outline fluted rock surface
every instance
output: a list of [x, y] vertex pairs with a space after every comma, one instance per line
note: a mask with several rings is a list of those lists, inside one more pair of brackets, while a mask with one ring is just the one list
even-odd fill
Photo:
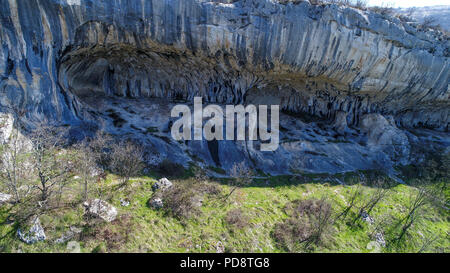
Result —
[[[185, 164], [187, 149], [194, 152], [209, 163], [228, 168], [234, 163], [243, 159], [274, 173], [288, 172], [299, 154], [304, 154], [301, 164], [295, 167], [302, 170], [336, 172], [375, 167], [397, 157], [405, 164], [409, 159], [409, 135], [399, 134], [397, 127], [425, 127], [448, 132], [450, 103], [449, 96], [449, 42], [447, 37], [435, 32], [422, 32], [407, 24], [375, 13], [331, 5], [312, 5], [308, 2], [282, 4], [275, 0], [212, 1], [195, 0], [0, 0], [0, 111], [8, 112], [15, 108], [23, 120], [31, 123], [45, 118], [65, 124], [81, 124], [85, 121], [99, 121], [98, 115], [105, 114], [116, 119], [111, 125], [117, 133], [140, 133], [157, 152], [154, 158], [171, 157]], [[222, 142], [218, 144], [190, 142], [186, 147], [167, 138], [168, 107], [173, 100], [191, 100], [198, 94], [210, 102], [232, 103], [279, 104], [286, 113], [306, 113], [336, 123], [324, 131], [318, 124], [308, 124], [283, 116], [281, 121], [290, 132], [282, 132], [281, 148], [273, 154], [263, 155], [245, 143]], [[337, 142], [332, 138], [347, 134], [356, 135], [361, 132], [369, 136]], [[386, 145], [402, 145], [406, 147], [390, 154]], [[380, 130], [388, 131], [376, 133], [365, 127], [371, 121]], [[158, 127], [158, 135], [147, 136]], [[375, 113], [393, 117], [387, 120]], [[326, 130], [335, 130], [339, 136], [334, 135]]]
[[338, 110], [349, 112], [349, 121], [355, 123], [359, 115], [369, 112], [393, 114], [399, 123], [447, 129], [449, 121], [449, 41], [432, 33], [418, 32], [412, 27], [397, 20], [388, 20], [377, 14], [333, 5], [315, 6], [306, 2], [284, 5], [274, 1], [223, 1], [179, 0], [164, 1], [54, 0], [1, 0], [1, 39], [0, 64], [2, 105], [16, 104], [30, 117], [38, 118], [41, 114], [70, 123], [77, 119], [73, 94], [82, 95], [91, 92], [99, 92], [138, 96], [178, 96], [190, 98], [197, 93], [208, 96], [213, 101], [242, 101], [248, 93], [270, 94], [278, 98], [284, 109], [308, 112], [315, 115], [330, 117]]

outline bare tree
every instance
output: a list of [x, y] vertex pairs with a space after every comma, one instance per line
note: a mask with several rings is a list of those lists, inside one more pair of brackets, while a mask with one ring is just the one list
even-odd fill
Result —
[[337, 216], [337, 219], [343, 217], [343, 220], [345, 220], [348, 214], [357, 204], [362, 196], [362, 189], [360, 184], [358, 184], [352, 189], [350, 197], [345, 208], [342, 212], [342, 213]]
[[100, 130], [92, 138], [88, 139], [89, 147], [95, 158], [96, 163], [105, 169], [110, 165], [110, 161], [113, 148], [114, 144], [114, 140], [112, 136]]
[[45, 204], [54, 192], [56, 188], [61, 195], [63, 188], [68, 181], [68, 179], [73, 168], [73, 162], [70, 160], [71, 156], [68, 152], [61, 148], [66, 144], [66, 129], [51, 126], [46, 123], [39, 123], [30, 135], [32, 143], [31, 158], [34, 170], [39, 182], [35, 187], [40, 191], [40, 201]]
[[142, 147], [137, 145], [130, 141], [123, 141], [112, 146], [112, 151], [111, 160], [110, 162], [111, 170], [120, 176], [122, 185], [127, 185], [131, 177], [139, 175], [142, 171], [144, 167], [144, 155]]
[[322, 199], [296, 200], [287, 204], [286, 210], [289, 215], [289, 217], [282, 222], [276, 224], [272, 235], [278, 243], [289, 251], [297, 251], [298, 247], [301, 247], [306, 250], [309, 250], [312, 245], [317, 245], [328, 242], [331, 238], [332, 233], [333, 217], [333, 210], [331, 204], [327, 202], [325, 196]]
[[353, 223], [354, 225], [359, 219], [363, 218], [362, 217], [365, 213], [369, 215], [376, 205], [382, 200], [383, 200], [390, 191], [390, 190], [386, 182], [386, 181], [378, 179], [375, 183], [373, 183], [376, 189], [374, 193], [370, 194], [369, 198], [368, 198], [364, 200], [363, 201], [359, 207], [359, 211], [356, 217], [354, 218]]
[[229, 194], [225, 196], [225, 200], [226, 200], [234, 193], [237, 188], [241, 187], [246, 186], [252, 183], [253, 179], [253, 177], [252, 179], [253, 173], [250, 168], [248, 168], [244, 161], [243, 162], [234, 164], [230, 171], [230, 175], [232, 178], [229, 184], [233, 187], [232, 188]]
[[76, 153], [76, 162], [75, 162], [77, 170], [80, 175], [83, 189], [82, 197], [85, 202], [89, 199], [89, 188], [91, 184], [95, 182], [96, 179], [95, 172], [97, 168], [97, 159], [100, 155], [96, 154], [94, 149], [91, 146], [87, 139], [82, 142], [74, 146]]
[[428, 250], [439, 238], [439, 236], [435, 235], [436, 236], [430, 235], [432, 236], [425, 237], [422, 242], [422, 244], [418, 251], [418, 253], [422, 253]]
[[436, 17], [432, 16], [426, 16], [423, 20], [421, 27], [424, 29], [430, 29], [428, 28], [436, 29], [440, 27], [438, 23], [437, 23], [438, 21]]
[[313, 245], [317, 245], [323, 240], [324, 234], [328, 234], [328, 232], [333, 223], [333, 210], [331, 205], [326, 201], [327, 197], [323, 197], [319, 202], [317, 202], [318, 207], [317, 212], [311, 219], [312, 229], [312, 234], [308, 238], [305, 243], [305, 248], [308, 249], [310, 245], [315, 244]]
[[421, 216], [422, 208], [428, 204], [432, 204], [436, 203], [436, 198], [443, 195], [445, 187], [438, 185], [424, 186], [422, 185], [417, 187], [416, 191], [410, 195], [408, 203], [406, 206], [406, 211], [405, 216], [401, 219], [399, 223], [401, 226], [399, 234], [395, 240], [397, 242], [401, 241], [404, 236], [413, 225]]

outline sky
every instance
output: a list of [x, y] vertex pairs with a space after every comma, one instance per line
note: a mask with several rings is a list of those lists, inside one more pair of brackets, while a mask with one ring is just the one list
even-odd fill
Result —
[[425, 6], [442, 5], [450, 5], [450, 0], [368, 0], [370, 6], [371, 5], [376, 5], [380, 6], [384, 3], [394, 4], [392, 5], [395, 7], [421, 7]]

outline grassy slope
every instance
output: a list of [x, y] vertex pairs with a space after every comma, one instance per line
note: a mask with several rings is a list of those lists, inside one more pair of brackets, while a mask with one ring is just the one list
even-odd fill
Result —
[[[289, 177], [272, 177], [255, 181], [253, 185], [238, 190], [225, 202], [218, 196], [205, 196], [201, 215], [195, 219], [190, 219], [183, 223], [166, 215], [161, 211], [155, 211], [147, 207], [147, 202], [152, 194], [151, 186], [156, 180], [151, 177], [135, 178], [128, 189], [117, 189], [115, 176], [110, 175], [107, 180], [107, 187], [116, 189], [109, 201], [118, 208], [121, 221], [110, 224], [100, 224], [85, 230], [87, 235], [91, 229], [99, 231], [97, 237], [93, 235], [86, 237], [81, 244], [83, 252], [101, 251], [114, 252], [215, 252], [219, 240], [225, 247], [226, 251], [235, 252], [285, 252], [271, 237], [274, 225], [287, 217], [284, 208], [288, 202], [298, 199], [320, 198], [325, 195], [333, 205], [334, 210], [338, 212], [342, 210], [353, 186], [331, 185], [327, 183], [321, 183], [322, 178], [311, 176], [301, 183], [289, 183]], [[66, 252], [66, 244], [59, 245], [51, 243], [72, 225], [81, 225], [83, 210], [79, 204], [73, 208], [62, 209], [40, 217], [49, 240], [33, 245], [26, 245], [17, 239], [14, 225], [0, 224], [0, 250], [8, 252]], [[408, 234], [407, 243], [395, 249], [382, 249], [387, 252], [391, 251], [416, 252], [421, 247], [423, 236], [434, 235], [439, 237], [430, 250], [448, 252], [450, 247], [448, 212], [427, 206], [424, 216]], [[315, 248], [316, 252], [370, 252], [367, 246], [371, 240], [368, 234], [372, 231], [373, 227], [363, 222], [360, 227], [351, 227], [339, 220], [334, 226], [334, 239], [326, 244]], [[400, 216], [410, 194], [414, 189], [404, 185], [397, 185], [386, 199], [374, 209], [371, 216], [376, 219], [387, 213]], [[250, 225], [242, 230], [237, 230], [229, 227], [224, 220], [226, 213], [233, 208], [242, 208], [250, 220]], [[231, 189], [223, 181], [209, 182], [218, 183], [224, 196]], [[131, 204], [128, 208], [120, 206], [120, 198], [130, 196]], [[4, 206], [0, 214], [0, 220], [4, 220], [7, 213]], [[364, 193], [369, 194], [373, 189], [364, 186]], [[187, 183], [182, 178], [174, 183]], [[346, 180], [352, 179], [352, 175], [346, 176]], [[113, 236], [105, 236], [105, 230]]]

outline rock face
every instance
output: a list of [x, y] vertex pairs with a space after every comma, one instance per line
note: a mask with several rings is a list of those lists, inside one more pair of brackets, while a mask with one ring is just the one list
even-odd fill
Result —
[[28, 118], [38, 118], [40, 114], [66, 122], [73, 122], [82, 117], [76, 97], [113, 94], [134, 97], [146, 96], [191, 98], [198, 93], [212, 101], [235, 102], [243, 101], [247, 94], [267, 90], [278, 98], [285, 109], [326, 116], [337, 110], [345, 110], [356, 117], [362, 113], [373, 111], [393, 114], [399, 122], [409, 125], [424, 125], [444, 129], [448, 126], [449, 95], [448, 84], [449, 76], [448, 41], [436, 34], [420, 32], [413, 27], [396, 19], [388, 20], [379, 14], [331, 5], [312, 5], [305, 1], [298, 4], [281, 4], [276, 1], [243, 0], [228, 4], [220, 1], [184, 0], [123, 1], [95, 0], [91, 1], [55, 0], [1, 0], [1, 39], [0, 72], [3, 76], [1, 84], [3, 105], [13, 104], [27, 111]]
[[8, 202], [12, 199], [12, 195], [8, 194], [0, 193], [0, 206]]
[[166, 178], [162, 178], [153, 185], [152, 188], [153, 191], [161, 190], [163, 191], [168, 189], [172, 187], [173, 186], [172, 182], [171, 182]]
[[409, 141], [407, 136], [404, 132], [397, 128], [393, 120], [389, 121], [386, 118], [379, 114], [365, 114], [361, 119], [361, 129], [367, 133], [368, 139], [368, 145], [376, 147], [382, 149], [393, 158], [396, 158], [401, 161], [409, 158], [410, 148]]
[[92, 201], [85, 204], [87, 214], [94, 217], [99, 218], [107, 222], [111, 222], [114, 221], [117, 215], [117, 209], [111, 205], [104, 201], [99, 199], [96, 199]]
[[[285, 118], [289, 131], [283, 137], [282, 147], [274, 154], [260, 154], [248, 143], [223, 142], [219, 144], [205, 142], [181, 144], [167, 140], [170, 103], [176, 100], [192, 101], [194, 96], [202, 96], [206, 102], [237, 104], [279, 104], [282, 110], [289, 113], [313, 116], [328, 120], [336, 119], [339, 125], [333, 129], [340, 133], [347, 131], [346, 127], [358, 127], [364, 114], [391, 115], [397, 126], [430, 128], [443, 131], [448, 131], [450, 102], [449, 97], [449, 41], [441, 33], [420, 31], [412, 25], [371, 12], [330, 5], [312, 5], [307, 1], [285, 4], [272, 0], [209, 1], [203, 0], [148, 0], [144, 1], [74, 0], [0, 0], [0, 94], [0, 111], [7, 112], [14, 107], [28, 124], [45, 117], [63, 124], [107, 123], [112, 133], [122, 134], [131, 132], [144, 141], [155, 152], [153, 158], [169, 158], [185, 164], [189, 159], [186, 149], [209, 163], [227, 169], [236, 161], [256, 162], [266, 172], [281, 173], [288, 171], [291, 163], [301, 156], [300, 169], [316, 172], [339, 172], [370, 168], [374, 160], [385, 162], [397, 159], [381, 150], [346, 144], [348, 139], [328, 142], [329, 134], [316, 125]], [[390, 140], [389, 134], [370, 134], [370, 142], [405, 143], [404, 138]], [[360, 143], [360, 138], [349, 142]], [[403, 163], [408, 160], [404, 154]]]
[[40, 219], [36, 216], [32, 218], [30, 222], [30, 226], [29, 230], [25, 233], [19, 228], [17, 232], [17, 236], [18, 236], [20, 240], [28, 244], [32, 244], [36, 243], [40, 241], [45, 241], [46, 237], [44, 230], [40, 222]]

